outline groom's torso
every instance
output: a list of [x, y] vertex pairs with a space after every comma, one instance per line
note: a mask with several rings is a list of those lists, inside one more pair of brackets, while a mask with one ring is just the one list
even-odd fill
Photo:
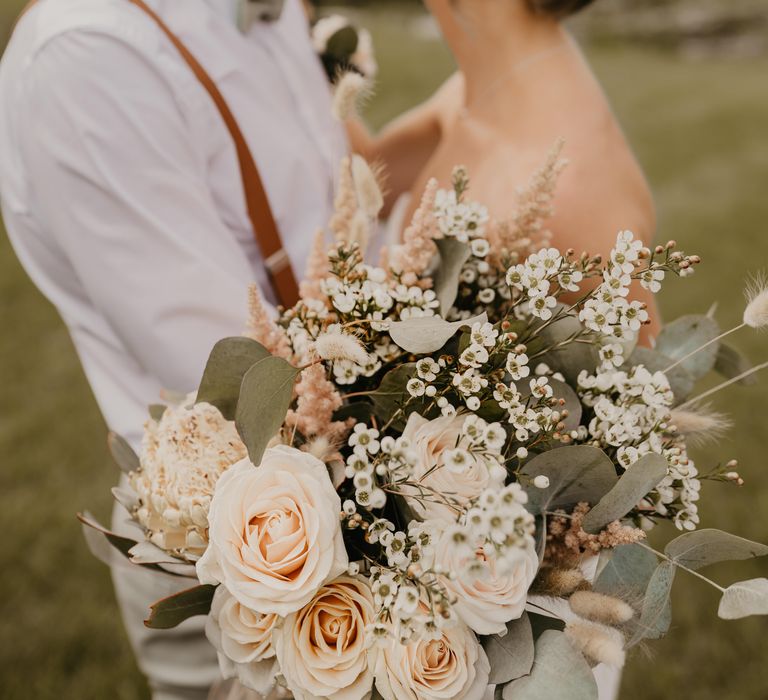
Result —
[[[41, 0], [21, 19], [0, 70], [0, 180], [4, 217], [14, 246], [34, 281], [59, 309], [69, 327], [88, 376], [110, 427], [134, 434], [141, 404], [155, 400], [158, 388], [189, 389], [198, 381], [202, 348], [216, 335], [240, 333], [245, 316], [246, 282], [255, 278], [270, 295], [264, 269], [246, 212], [238, 166], [231, 139], [211, 99], [151, 19], [126, 0]], [[196, 232], [188, 244], [198, 246], [201, 259], [209, 251], [236, 250], [241, 258], [230, 274], [242, 287], [242, 300], [237, 309], [222, 309], [218, 319], [215, 305], [204, 310], [208, 318], [186, 319], [176, 347], [166, 342], [158, 352], [195, 356], [193, 360], [142, 363], [130, 349], [135, 344], [152, 344], [152, 337], [125, 339], [125, 332], [113, 332], [114, 321], [83, 277], [81, 263], [55, 233], [66, 206], [53, 212], [40, 200], [39, 185], [46, 172], [29, 173], [26, 144], [41, 135], [30, 133], [26, 111], [29, 89], [46, 90], [28, 79], [39, 57], [55, 45], [73, 44], [75, 36], [87, 48], [95, 36], [100, 47], [113, 41], [131, 48], [172, 97], [172, 108], [182, 121], [196, 167], [201, 168], [204, 188], [200, 193], [222, 224], [220, 231]], [[335, 166], [345, 150], [344, 136], [330, 114], [329, 89], [307, 38], [307, 26], [300, 0], [287, 0], [282, 17], [275, 23], [256, 23], [241, 32], [235, 22], [236, 2], [229, 0], [147, 0], [214, 79], [236, 117], [255, 158], [295, 272], [302, 274], [310, 239], [330, 214]], [[108, 100], [118, 102], [124, 92], [140, 90], [138, 75], [116, 71]], [[84, 146], [61, 139], [50, 146], [62, 163], [75, 162]], [[182, 308], [187, 290], [180, 284], [174, 289], [158, 289], [159, 294], [175, 294]], [[174, 260], [155, 259], [149, 248], [145, 265], [172, 265]], [[91, 139], [84, 135], [85, 149], [104, 147], [104, 137]], [[73, 114], [90, 108], [81, 96], [70, 105]], [[93, 162], [110, 157], [109, 148], [89, 156]], [[88, 114], [86, 123], [99, 124], [99, 114]], [[93, 181], [95, 188], [111, 188], [114, 183]], [[165, 308], [158, 310], [158, 324], [169, 311]], [[216, 284], [215, 280], [199, 279], [199, 285]], [[68, 118], [66, 104], [56, 106]]]

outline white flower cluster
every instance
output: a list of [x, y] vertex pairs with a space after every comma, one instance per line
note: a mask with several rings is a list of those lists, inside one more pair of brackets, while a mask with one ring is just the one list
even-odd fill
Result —
[[489, 248], [488, 243], [484, 238], [486, 226], [489, 220], [488, 208], [478, 203], [465, 201], [460, 198], [455, 189], [437, 191], [434, 211], [440, 233], [445, 237], [454, 238], [464, 243], [470, 243], [475, 257], [484, 257], [488, 252]]
[[578, 389], [582, 403], [593, 408], [594, 416], [587, 427], [587, 440], [605, 449], [612, 448], [616, 450], [616, 460], [621, 467], [628, 470], [642, 456], [649, 453], [662, 454], [669, 464], [669, 474], [649, 497], [648, 503], [659, 516], [673, 515], [676, 526], [681, 529], [694, 529], [699, 521], [696, 502], [699, 498], [700, 483], [695, 465], [688, 457], [683, 445], [671, 443], [667, 431], [671, 418], [670, 413], [674, 398], [666, 375], [661, 372], [652, 373], [642, 366], [636, 366], [627, 371], [603, 368], [594, 375], [582, 372], [578, 379]]
[[531, 315], [546, 321], [552, 318], [557, 302], [556, 295], [550, 294], [554, 282], [560, 290], [571, 291], [579, 291], [578, 283], [582, 281], [584, 275], [573, 264], [565, 260], [558, 249], [548, 248], [531, 255], [522, 263], [511, 267], [507, 273], [506, 280], [508, 285], [522, 293], [528, 300], [528, 309]]
[[[579, 313], [579, 318], [588, 329], [605, 336], [628, 339], [634, 337], [649, 317], [643, 302], [627, 300], [635, 270], [639, 263], [643, 245], [641, 241], [635, 240], [632, 232], [624, 231], [618, 235], [616, 244], [610, 255], [610, 264], [603, 274], [603, 281], [592, 298], [587, 300]], [[663, 270], [655, 270], [650, 279], [641, 278], [642, 286], [659, 285], [664, 276]], [[621, 345], [613, 343], [610, 351], [613, 356], [618, 355]]]

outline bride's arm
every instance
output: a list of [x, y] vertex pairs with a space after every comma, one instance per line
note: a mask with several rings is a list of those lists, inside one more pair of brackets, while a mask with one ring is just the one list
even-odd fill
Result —
[[377, 134], [373, 136], [359, 119], [352, 120], [346, 125], [353, 150], [375, 163], [380, 163], [385, 167], [387, 191], [385, 214], [403, 192], [409, 192], [415, 180], [426, 165], [440, 142], [445, 125], [459, 110], [463, 100], [464, 88], [462, 74], [456, 73], [448, 79], [431, 98], [392, 121]]

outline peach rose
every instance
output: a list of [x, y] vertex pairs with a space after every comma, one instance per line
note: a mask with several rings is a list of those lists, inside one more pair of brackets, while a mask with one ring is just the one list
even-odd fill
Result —
[[[516, 557], [510, 562], [504, 562], [504, 567], [498, 566], [496, 560], [487, 560], [482, 551], [475, 555], [484, 563], [485, 573], [470, 582], [459, 576], [452, 579], [441, 578], [443, 585], [457, 597], [453, 609], [461, 620], [479, 635], [502, 634], [506, 629], [506, 623], [520, 617], [524, 611], [528, 591], [537, 573], [539, 564], [532, 540], [529, 546], [519, 549]], [[468, 562], [468, 554], [454, 545], [450, 531], [440, 537], [435, 548], [435, 562], [446, 571], [462, 571]]]
[[[466, 505], [494, 483], [491, 473], [492, 465], [480, 457], [474, 455], [461, 470], [449, 469], [444, 462], [444, 453], [457, 447], [464, 423], [468, 415], [445, 416], [429, 421], [415, 413], [411, 413], [402, 436], [407, 439], [418, 457], [412, 479], [439, 493], [447, 495], [461, 506]], [[458, 512], [449, 504], [406, 497], [412, 507], [421, 518], [452, 522], [457, 519]], [[409, 489], [403, 488], [406, 495]]]
[[216, 487], [209, 514], [209, 547], [197, 564], [197, 573], [201, 583], [222, 583], [241, 604], [254, 611], [286, 616], [306, 605], [322, 585], [346, 571], [348, 560], [342, 536], [339, 517], [341, 504], [323, 463], [309, 454], [287, 446], [278, 446], [267, 449], [259, 467], [254, 467], [249, 460], [243, 460], [224, 473]]
[[206, 636], [218, 652], [219, 663], [223, 677], [228, 678], [236, 677], [244, 686], [263, 694], [267, 694], [274, 684], [279, 668], [272, 642], [273, 631], [279, 618], [275, 615], [256, 613], [243, 606], [228, 592], [224, 586], [220, 585], [215, 592], [210, 613], [206, 621]]
[[460, 621], [443, 629], [440, 639], [425, 639], [404, 645], [394, 639], [379, 651], [375, 671], [376, 687], [385, 700], [480, 700], [487, 695], [490, 665], [485, 653], [473, 632]]
[[275, 645], [281, 669], [287, 684], [297, 700], [360, 700], [370, 694], [373, 686], [373, 670], [376, 650], [366, 643], [366, 627], [374, 621], [373, 597], [368, 584], [358, 577], [341, 576], [321, 588], [309, 604], [286, 619], [275, 637]]

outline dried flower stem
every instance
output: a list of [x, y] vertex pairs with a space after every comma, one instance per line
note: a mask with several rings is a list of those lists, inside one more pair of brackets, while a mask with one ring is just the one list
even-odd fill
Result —
[[719, 590], [722, 594], [727, 590], [710, 579], [696, 571], [685, 566], [661, 552], [658, 551], [647, 545], [642, 542], [638, 542], [637, 544], [651, 552], [661, 559], [668, 562], [674, 566], [691, 574]]
[[691, 399], [682, 404], [679, 408], [687, 408], [732, 385], [741, 381], [746, 378], [763, 370], [768, 368], [768, 362], [763, 363], [753, 367], [737, 376], [730, 379]]
[[742, 323], [726, 331], [695, 349], [676, 361], [665, 369], [663, 373], [666, 373], [677, 367], [706, 348], [717, 342], [746, 327], [747, 323]]

